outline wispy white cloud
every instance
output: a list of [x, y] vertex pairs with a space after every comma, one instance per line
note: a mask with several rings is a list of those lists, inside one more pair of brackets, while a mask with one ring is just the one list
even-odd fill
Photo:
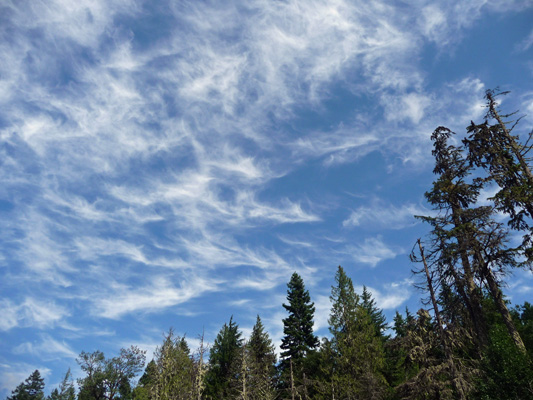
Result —
[[70, 314], [67, 309], [53, 302], [40, 300], [28, 297], [22, 302], [18, 304], [8, 299], [4, 299], [0, 300], [1, 307], [3, 311], [3, 317], [0, 322], [0, 330], [6, 331], [16, 327], [29, 327], [44, 328], [51, 327], [59, 323]]
[[61, 358], [69, 358], [73, 359], [77, 357], [77, 355], [67, 343], [55, 339], [48, 335], [43, 335], [39, 343], [29, 342], [25, 342], [17, 346], [13, 349], [13, 353], [18, 354], [26, 354], [42, 360], [47, 360]]
[[[413, 292], [412, 288], [413, 282], [409, 278], [402, 281], [383, 284], [379, 289], [372, 287], [367, 287], [367, 289], [372, 295], [372, 296], [376, 301], [377, 306], [385, 310], [390, 310], [397, 309], [407, 301], [412, 296]], [[356, 291], [362, 293], [363, 287], [356, 287]]]
[[393, 245], [388, 245], [384, 243], [382, 237], [379, 235], [373, 238], [368, 238], [364, 239], [363, 243], [355, 245], [353, 248], [349, 247], [347, 251], [353, 254], [354, 260], [361, 263], [371, 265], [369, 266], [374, 267], [380, 262], [387, 259], [391, 259], [404, 252], [400, 247]]
[[524, 52], [528, 50], [533, 44], [533, 30], [531, 30], [529, 34], [519, 43], [515, 45], [515, 50], [519, 52]]
[[371, 206], [361, 206], [354, 210], [347, 219], [343, 221], [343, 226], [347, 227], [356, 226], [365, 226], [378, 227], [381, 229], [401, 229], [416, 224], [415, 215], [431, 215], [433, 212], [422, 206], [409, 203], [398, 206], [393, 204], [387, 203], [380, 199], [373, 199]]
[[198, 277], [190, 277], [189, 279], [180, 281], [178, 285], [174, 285], [168, 281], [167, 277], [159, 276], [151, 280], [150, 284], [143, 287], [137, 287], [133, 288], [125, 285], [117, 285], [116, 290], [106, 296], [94, 299], [94, 304], [96, 308], [94, 314], [102, 317], [115, 319], [120, 317], [125, 314], [140, 312], [155, 311], [180, 304], [199, 296], [206, 292], [216, 290], [219, 282]]

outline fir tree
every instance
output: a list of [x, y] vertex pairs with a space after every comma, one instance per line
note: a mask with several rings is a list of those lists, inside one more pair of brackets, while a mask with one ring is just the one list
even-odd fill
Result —
[[283, 320], [284, 328], [284, 335], [281, 346], [282, 351], [281, 355], [284, 360], [290, 358], [294, 361], [304, 358], [310, 350], [315, 349], [319, 343], [317, 338], [313, 333], [313, 323], [315, 307], [311, 301], [309, 293], [305, 288], [302, 278], [295, 272], [292, 276], [288, 286], [287, 304], [282, 305], [290, 315]]
[[329, 321], [330, 325], [330, 330], [333, 336], [332, 341], [333, 357], [335, 366], [332, 378], [332, 389], [339, 398], [368, 398], [379, 399], [385, 396], [386, 383], [381, 371], [384, 366], [384, 352], [382, 339], [376, 333], [377, 329], [366, 309], [359, 303], [360, 299], [354, 290], [352, 281], [345, 273], [343, 268], [339, 266], [335, 277], [336, 285], [332, 287], [332, 293], [330, 298], [332, 302], [332, 309]]
[[239, 363], [240, 354], [243, 343], [242, 335], [237, 324], [233, 320], [231, 316], [229, 323], [223, 325], [215, 340], [210, 352], [209, 369], [206, 375], [206, 386], [205, 391], [207, 399], [227, 399], [235, 397], [238, 390], [240, 366]]
[[304, 364], [305, 359], [319, 344], [317, 337], [313, 333], [313, 322], [315, 307], [311, 300], [309, 293], [305, 288], [303, 280], [296, 272], [292, 275], [288, 285], [288, 292], [287, 296], [288, 304], [283, 304], [283, 306], [289, 314], [288, 318], [283, 319], [284, 329], [284, 335], [282, 339], [281, 352], [282, 361], [280, 366], [282, 375], [282, 385], [294, 395], [297, 391], [302, 393], [301, 396], [306, 399], [308, 389], [307, 380], [310, 372], [306, 370]]
[[246, 347], [249, 355], [249, 372], [250, 400], [254, 399], [261, 400], [271, 399], [275, 398], [274, 383], [276, 372], [275, 366], [276, 360], [275, 348], [258, 315], [249, 340]]
[[384, 333], [388, 326], [383, 310], [377, 307], [375, 300], [372, 296], [372, 293], [363, 285], [363, 291], [361, 295], [361, 306], [366, 310], [372, 321], [376, 329], [376, 335], [384, 339], [387, 338]]

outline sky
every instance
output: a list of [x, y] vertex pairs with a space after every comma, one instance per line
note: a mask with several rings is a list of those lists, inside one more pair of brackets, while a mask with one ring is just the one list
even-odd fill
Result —
[[[88, 0], [6, 0], [0, 7], [0, 399], [38, 368], [45, 379], [48, 392], [59, 383], [70, 366], [76, 378], [82, 376], [75, 360], [79, 352], [100, 350], [112, 357], [123, 347], [137, 345], [151, 354], [171, 326], [195, 348], [202, 331], [210, 343], [231, 315], [248, 337], [258, 313], [276, 344], [280, 343], [288, 280], [295, 270], [302, 276], [316, 306], [315, 329], [318, 336], [326, 335], [330, 292], [337, 266], [342, 264], [358, 291], [366, 284], [391, 323], [395, 310], [420, 309], [422, 293], [415, 290], [408, 256], [417, 238], [427, 235], [429, 228], [412, 217], [433, 212], [423, 197], [433, 181], [430, 133], [443, 124], [463, 136], [470, 121], [483, 122], [483, 91], [497, 86], [510, 92], [501, 107], [526, 115], [517, 129], [525, 134], [533, 123], [533, 4], [526, 0], [407, 1], [325, 0], [172, 1]], [[505, 293], [515, 305], [532, 298], [533, 273], [519, 270], [506, 278]]]

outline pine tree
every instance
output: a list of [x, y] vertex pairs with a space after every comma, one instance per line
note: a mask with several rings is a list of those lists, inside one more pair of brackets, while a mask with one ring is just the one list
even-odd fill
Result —
[[288, 285], [288, 292], [287, 296], [288, 304], [283, 304], [283, 306], [289, 314], [288, 318], [283, 319], [284, 329], [284, 335], [281, 346], [282, 351], [281, 354], [282, 359], [280, 367], [282, 375], [282, 384], [294, 394], [297, 391], [302, 393], [301, 396], [305, 398], [307, 397], [306, 393], [308, 389], [307, 382], [309, 371], [305, 371], [304, 362], [309, 353], [316, 349], [319, 343], [317, 338], [313, 333], [313, 323], [315, 307], [311, 300], [309, 293], [305, 288], [303, 280], [296, 272], [292, 275]]
[[210, 352], [209, 369], [206, 375], [206, 387], [205, 391], [207, 399], [228, 399], [236, 397], [239, 390], [238, 386], [239, 382], [238, 376], [240, 371], [239, 359], [241, 350], [243, 343], [242, 335], [237, 324], [233, 320], [232, 316], [228, 324], [224, 324], [217, 336]]

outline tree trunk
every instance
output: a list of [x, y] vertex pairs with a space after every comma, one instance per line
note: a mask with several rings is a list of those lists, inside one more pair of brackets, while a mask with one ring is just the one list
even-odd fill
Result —
[[424, 267], [431, 299], [433, 306], [435, 317], [436, 317], [439, 330], [439, 334], [445, 353], [447, 359], [450, 366], [450, 370], [452, 379], [452, 385], [460, 400], [466, 400], [465, 392], [464, 392], [461, 379], [455, 365], [453, 358], [452, 350], [449, 345], [443, 326], [434, 291], [429, 271], [420, 239], [417, 240]]
[[479, 262], [490, 293], [502, 317], [508, 331], [513, 341], [520, 350], [525, 353], [526, 349], [524, 344], [513, 322], [509, 311], [505, 303], [501, 289], [500, 289], [492, 271], [478, 251], [476, 254]]
[[[478, 288], [474, 281], [474, 277], [467, 251], [468, 247], [467, 239], [462, 235], [457, 235], [457, 239], [459, 246], [459, 251], [465, 279], [467, 292], [471, 308], [469, 309], [476, 333], [478, 337], [477, 338], [482, 348], [486, 347], [488, 343], [487, 325], [481, 307], [481, 300]], [[452, 205], [452, 215], [453, 223], [456, 229], [459, 229], [462, 224], [461, 218], [458, 214], [459, 207], [456, 205]]]

